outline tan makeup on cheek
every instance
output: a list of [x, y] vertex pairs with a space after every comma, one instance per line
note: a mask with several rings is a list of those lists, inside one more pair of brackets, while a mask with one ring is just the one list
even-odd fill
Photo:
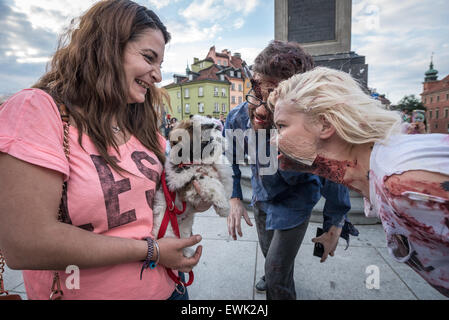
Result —
[[315, 143], [309, 141], [303, 137], [299, 137], [295, 135], [286, 135], [282, 133], [278, 133], [278, 143], [280, 151], [285, 154], [289, 157], [297, 161], [306, 165], [311, 166], [315, 160], [317, 156], [316, 148]]

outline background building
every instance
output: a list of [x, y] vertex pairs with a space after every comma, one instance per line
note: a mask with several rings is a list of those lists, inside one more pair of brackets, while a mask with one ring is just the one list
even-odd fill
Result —
[[242, 102], [244, 101], [245, 75], [242, 66], [244, 62], [241, 57], [241, 53], [234, 53], [232, 56], [230, 51], [227, 49], [223, 49], [221, 53], [216, 52], [215, 46], [212, 46], [207, 54], [206, 59], [211, 58], [216, 65], [220, 66], [227, 77], [231, 84], [229, 100], [230, 100], [230, 109], [232, 109]]
[[221, 113], [226, 116], [229, 111], [229, 92], [231, 84], [221, 72], [222, 70], [213, 63], [210, 66], [197, 72], [192, 71], [187, 68], [186, 75], [175, 74], [173, 83], [164, 87], [169, 93], [172, 111], [167, 110], [168, 113], [180, 120], [187, 119], [193, 114], [208, 115], [218, 118]]
[[194, 114], [209, 115], [218, 118], [222, 114], [226, 117], [230, 110], [245, 100], [245, 96], [250, 89], [250, 85], [243, 67], [246, 63], [241, 59], [241, 55], [238, 53], [231, 54], [229, 50], [225, 49], [220, 53], [215, 52], [215, 46], [211, 46], [205, 59], [201, 60], [195, 58], [191, 67], [187, 66], [185, 75], [178, 74], [174, 74], [174, 82], [164, 87], [169, 93], [172, 109], [172, 111], [167, 110], [168, 113], [180, 120], [185, 119]]
[[421, 94], [423, 103], [427, 110], [426, 119], [427, 117], [428, 131], [431, 133], [449, 133], [449, 75], [441, 80], [438, 80], [438, 71], [434, 69], [433, 61], [431, 61], [428, 71], [425, 72], [425, 77], [423, 85], [423, 91]]

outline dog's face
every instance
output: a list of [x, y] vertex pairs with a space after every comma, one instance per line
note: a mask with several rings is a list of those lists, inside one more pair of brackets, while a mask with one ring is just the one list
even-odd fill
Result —
[[175, 165], [196, 163], [211, 164], [217, 162], [224, 149], [224, 141], [222, 134], [221, 127], [214, 120], [202, 116], [196, 115], [190, 119], [178, 122], [169, 135], [171, 150], [169, 156], [170, 162]]

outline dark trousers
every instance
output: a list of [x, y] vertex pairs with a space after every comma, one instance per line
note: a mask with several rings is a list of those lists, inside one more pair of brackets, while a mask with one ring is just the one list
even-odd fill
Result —
[[[180, 294], [176, 289], [173, 293], [167, 300], [189, 300], [189, 297], [188, 292], [186, 287], [185, 290], [184, 294]], [[185, 277], [184, 273], [180, 272], [178, 273], [182, 281], [185, 281]], [[182, 292], [184, 292], [183, 291], [182, 287], [178, 285], [179, 291]]]
[[266, 213], [258, 208], [256, 204], [254, 208], [254, 212], [260, 247], [265, 259], [265, 279], [267, 287], [267, 300], [296, 300], [296, 294], [294, 280], [294, 264], [297, 253], [300, 247], [307, 229], [310, 217], [302, 224], [291, 229], [285, 230], [266, 230]]

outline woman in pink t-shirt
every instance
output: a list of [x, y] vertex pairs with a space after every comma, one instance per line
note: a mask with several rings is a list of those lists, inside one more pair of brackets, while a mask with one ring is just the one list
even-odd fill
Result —
[[[23, 90], [6, 101], [0, 108], [0, 247], [9, 267], [22, 270], [28, 297], [32, 299], [49, 299], [55, 269], [59, 271], [61, 288], [65, 299], [168, 299], [175, 291], [175, 284], [167, 275], [164, 266], [185, 272], [190, 271], [198, 262], [201, 255], [201, 245], [191, 259], [183, 257], [182, 248], [196, 244], [201, 240], [200, 236], [183, 239], [164, 238], [157, 241], [150, 239], [153, 225], [153, 200], [161, 175], [165, 158], [165, 141], [158, 132], [159, 107], [162, 103], [162, 93], [154, 84], [161, 81], [161, 65], [163, 61], [165, 45], [170, 39], [170, 34], [154, 12], [131, 1], [99, 1], [72, 26], [52, 59], [49, 70], [32, 89]], [[70, 154], [68, 161], [63, 148], [64, 136], [63, 123], [57, 107], [64, 104], [69, 116], [69, 130], [68, 135]], [[158, 261], [156, 268], [144, 270], [140, 280], [143, 262]], [[63, 182], [67, 182], [67, 190], [61, 200]], [[197, 211], [204, 211], [209, 205], [205, 202]], [[80, 271], [78, 279], [73, 278], [78, 267]]]

